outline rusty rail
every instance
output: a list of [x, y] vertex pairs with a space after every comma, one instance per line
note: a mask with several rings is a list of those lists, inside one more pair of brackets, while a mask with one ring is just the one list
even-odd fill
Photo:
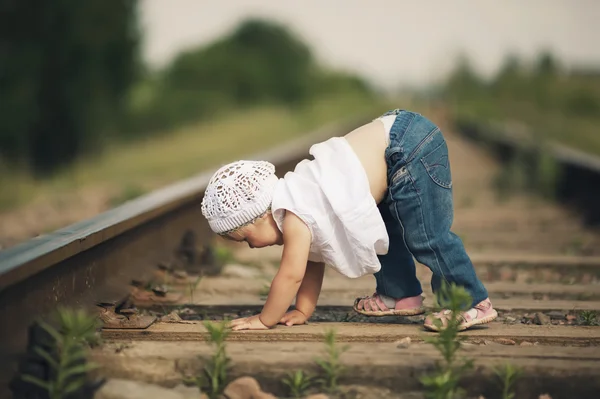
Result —
[[[193, 246], [202, 246], [213, 235], [201, 214], [200, 205], [204, 190], [216, 168], [136, 199], [96, 216], [0, 252], [0, 354], [1, 376], [26, 349], [28, 328], [37, 317], [48, 315], [60, 305], [93, 308], [96, 303], [120, 301], [129, 296], [132, 279], [143, 279], [156, 270], [158, 262], [169, 258], [180, 248], [183, 237], [193, 238]], [[363, 119], [357, 118], [347, 122], [335, 123], [280, 146], [246, 158], [268, 160], [276, 166], [277, 174], [281, 176], [308, 155], [308, 149], [314, 143], [349, 131], [358, 126]]]

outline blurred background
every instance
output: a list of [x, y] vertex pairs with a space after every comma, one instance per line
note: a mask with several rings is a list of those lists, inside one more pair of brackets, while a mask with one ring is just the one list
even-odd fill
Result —
[[371, 120], [390, 108], [434, 109], [452, 121], [517, 123], [543, 136], [591, 154], [600, 154], [600, 54], [599, 1], [591, 0], [420, 1], [382, 0], [369, 2], [352, 0], [286, 2], [270, 0], [179, 1], [153, 0], [0, 0], [0, 250], [97, 214], [130, 199], [203, 170], [304, 134], [329, 122], [359, 115]]

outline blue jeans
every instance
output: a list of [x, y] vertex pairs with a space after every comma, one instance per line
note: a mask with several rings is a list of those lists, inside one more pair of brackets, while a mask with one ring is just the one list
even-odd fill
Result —
[[487, 291], [477, 276], [471, 261], [460, 238], [450, 230], [453, 220], [453, 201], [451, 173], [446, 142], [440, 129], [420, 114], [402, 110], [392, 110], [383, 115], [397, 115], [390, 133], [390, 142], [385, 153], [388, 172], [388, 192], [379, 207], [388, 231], [390, 241], [388, 254], [380, 256], [381, 270], [375, 274], [378, 293], [395, 298], [402, 298], [420, 295], [423, 289], [416, 275], [414, 258], [431, 269], [433, 274], [431, 284], [433, 291], [437, 292], [443, 280], [464, 287], [470, 294], [474, 305], [489, 297]]

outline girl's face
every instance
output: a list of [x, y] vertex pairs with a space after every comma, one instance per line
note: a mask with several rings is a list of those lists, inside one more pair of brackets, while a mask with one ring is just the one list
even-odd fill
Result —
[[283, 236], [276, 224], [271, 214], [270, 213], [252, 224], [244, 227], [224, 237], [227, 239], [239, 242], [247, 242], [250, 248], [262, 248], [264, 247], [283, 244]]

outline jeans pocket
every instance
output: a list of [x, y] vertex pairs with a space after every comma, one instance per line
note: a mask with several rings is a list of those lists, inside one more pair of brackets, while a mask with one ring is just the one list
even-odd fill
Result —
[[452, 180], [447, 145], [445, 139], [441, 144], [420, 159], [429, 177], [438, 185], [444, 188], [450, 189], [452, 186]]

